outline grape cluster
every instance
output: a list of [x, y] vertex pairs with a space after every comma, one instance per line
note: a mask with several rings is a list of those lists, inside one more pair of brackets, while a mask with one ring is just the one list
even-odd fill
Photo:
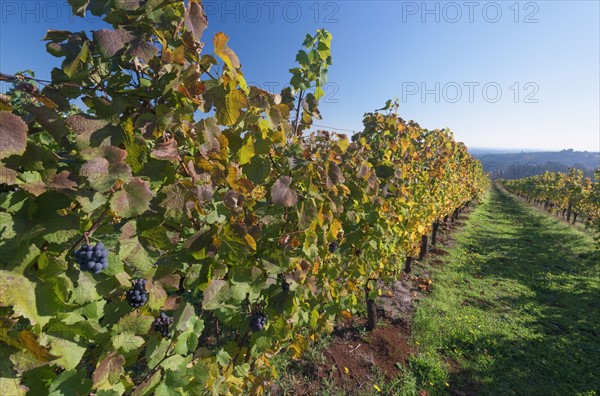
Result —
[[98, 243], [94, 246], [84, 244], [81, 248], [74, 251], [74, 257], [77, 264], [79, 264], [82, 271], [90, 271], [96, 273], [100, 273], [104, 269], [108, 267], [108, 250], [104, 247], [103, 243]]
[[148, 297], [148, 293], [145, 288], [147, 280], [143, 279], [138, 279], [134, 280], [134, 288], [127, 290], [127, 295], [128, 301], [130, 306], [135, 307], [140, 307], [146, 304]]
[[290, 288], [290, 283], [288, 283], [283, 274], [278, 274], [278, 278], [281, 283], [282, 291], [285, 293], [289, 292]]
[[168, 329], [173, 322], [173, 318], [169, 317], [162, 311], [159, 316], [153, 321], [155, 331], [161, 334], [162, 336], [167, 338], [171, 336], [171, 331]]
[[260, 312], [254, 312], [250, 320], [250, 327], [253, 332], [257, 332], [262, 330], [266, 325], [267, 321], [267, 317], [262, 313]]
[[338, 247], [338, 241], [334, 241], [329, 244], [329, 251], [334, 254]]

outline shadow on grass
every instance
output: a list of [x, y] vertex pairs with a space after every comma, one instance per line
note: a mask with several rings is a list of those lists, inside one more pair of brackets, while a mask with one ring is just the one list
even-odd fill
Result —
[[[490, 282], [497, 280], [514, 284], [526, 292], [499, 296], [494, 303], [495, 307], [504, 307], [507, 314], [512, 315], [526, 331], [522, 334], [484, 334], [467, 346], [472, 359], [488, 360], [480, 364], [466, 364], [463, 369], [454, 373], [451, 380], [466, 389], [472, 388], [471, 394], [516, 395], [593, 395], [600, 391], [600, 284], [599, 276], [600, 258], [589, 238], [583, 236], [573, 229], [542, 214], [535, 213], [502, 191], [496, 188], [480, 214], [483, 223], [468, 231], [463, 243], [468, 256], [471, 252], [474, 261], [460, 269], [466, 273], [473, 273], [478, 266], [477, 281]], [[462, 342], [449, 336], [448, 342]], [[479, 308], [485, 312], [489, 307], [483, 304]], [[482, 358], [481, 351], [487, 356]]]

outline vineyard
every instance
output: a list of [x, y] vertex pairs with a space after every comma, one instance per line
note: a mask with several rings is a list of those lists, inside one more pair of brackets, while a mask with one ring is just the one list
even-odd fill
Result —
[[62, 67], [51, 70], [51, 82], [38, 79], [29, 71], [0, 77], [13, 86], [0, 100], [0, 303], [2, 368], [1, 395], [87, 394], [103, 395], [262, 394], [278, 374], [269, 359], [284, 350], [296, 358], [324, 333], [330, 333], [337, 319], [366, 315], [371, 329], [376, 326], [374, 302], [383, 284], [411, 270], [412, 259], [425, 254], [429, 235], [434, 240], [441, 221], [457, 215], [468, 203], [482, 199], [489, 183], [482, 167], [447, 130], [427, 130], [398, 116], [398, 102], [389, 100], [382, 109], [364, 114], [364, 130], [350, 137], [327, 130], [308, 133], [314, 121], [321, 118], [318, 107], [331, 63], [331, 35], [323, 29], [305, 38], [288, 86], [278, 94], [247, 85], [240, 62], [223, 32], [212, 37], [213, 53], [207, 53], [201, 40], [208, 23], [200, 1], [94, 2], [68, 0], [77, 16], [90, 12], [114, 27], [92, 33], [51, 30], [44, 38], [49, 53], [62, 60]]
[[554, 213], [559, 216], [574, 224], [580, 216], [587, 227], [594, 227], [600, 232], [600, 167], [595, 173], [594, 183], [589, 177], [583, 178], [583, 172], [578, 169], [571, 169], [568, 174], [557, 172], [547, 172], [542, 175], [501, 182], [508, 190], [524, 198], [529, 202], [542, 207], [550, 213]]

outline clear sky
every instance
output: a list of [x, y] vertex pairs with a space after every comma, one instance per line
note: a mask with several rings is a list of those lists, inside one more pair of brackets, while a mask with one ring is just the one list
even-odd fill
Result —
[[[272, 1], [204, 1], [210, 27], [205, 33], [206, 51], [211, 51], [212, 34], [222, 31], [230, 36], [230, 46], [239, 55], [247, 81], [277, 92], [289, 81], [289, 71], [305, 35], [322, 27], [331, 31], [333, 63], [321, 112], [325, 118], [318, 124], [348, 130], [361, 130], [363, 113], [382, 107], [387, 99], [397, 97], [401, 100], [400, 115], [406, 119], [414, 119], [427, 129], [449, 127], [458, 139], [473, 147], [600, 150], [600, 1], [456, 1]], [[39, 78], [47, 78], [52, 67], [59, 64], [58, 60], [45, 53], [45, 46], [41, 39], [48, 29], [73, 30], [97, 30], [106, 26], [94, 17], [72, 18], [66, 0], [0, 0], [0, 72], [9, 73], [31, 68]]]

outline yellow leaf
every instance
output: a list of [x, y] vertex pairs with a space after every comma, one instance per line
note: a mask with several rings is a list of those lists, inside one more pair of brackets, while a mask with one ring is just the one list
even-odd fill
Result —
[[315, 276], [318, 272], [320, 265], [318, 258], [317, 260], [315, 260], [312, 271], [312, 272]]
[[409, 145], [409, 141], [405, 139], [402, 139], [400, 143], [402, 148], [402, 153], [404, 153], [408, 147]]
[[291, 344], [289, 348], [292, 350], [292, 358], [294, 359], [298, 359], [302, 356], [302, 352], [307, 348], [309, 344], [308, 339], [303, 336], [299, 335], [297, 337], [296, 335], [296, 340]]
[[58, 107], [58, 105], [50, 99], [47, 98], [41, 95], [35, 95], [35, 98], [47, 107], [53, 109], [59, 108]]
[[257, 246], [256, 242], [253, 237], [249, 234], [246, 234], [244, 238], [245, 238], [246, 242], [251, 246], [253, 250], [257, 250]]
[[336, 219], [332, 223], [329, 230], [329, 235], [332, 240], [337, 240], [338, 234], [341, 229], [342, 229], [342, 225], [340, 221]]
[[376, 385], [373, 385], [373, 386], [376, 391], [381, 393], [382, 392], [380, 388]]
[[221, 32], [215, 34], [213, 42], [215, 53], [218, 56], [225, 62], [229, 69], [233, 71], [240, 68], [240, 64], [239, 59], [235, 53], [227, 45], [228, 39], [229, 39], [227, 35]]

